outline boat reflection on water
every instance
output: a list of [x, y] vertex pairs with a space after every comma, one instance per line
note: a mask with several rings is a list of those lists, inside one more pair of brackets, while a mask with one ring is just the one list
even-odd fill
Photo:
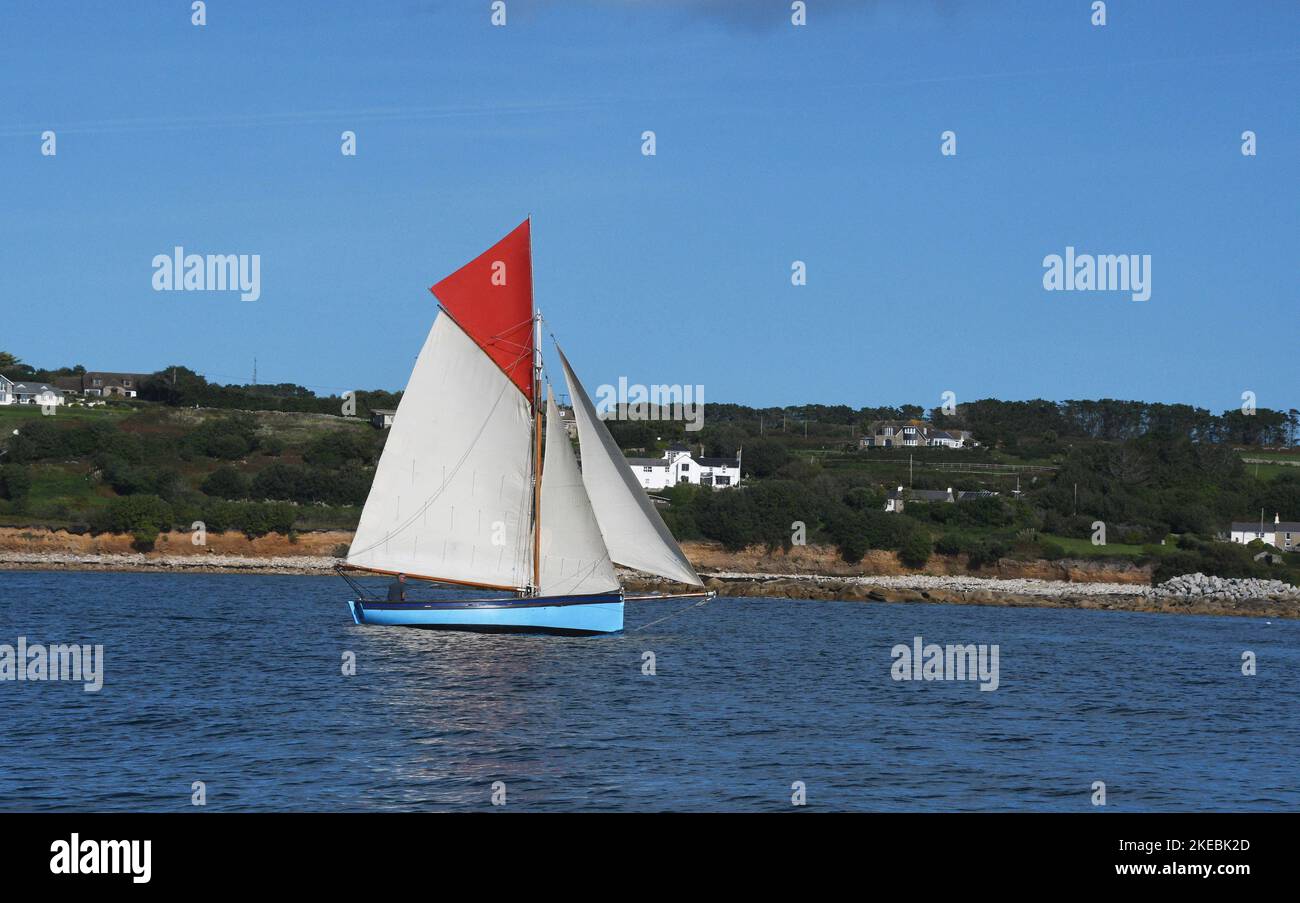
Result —
[[[383, 790], [383, 796], [370, 798], [366, 806], [386, 809], [408, 806], [455, 809], [490, 807], [495, 781], [505, 784], [507, 800], [537, 803], [539, 793], [552, 800], [557, 786], [577, 786], [566, 778], [568, 768], [540, 738], [566, 736], [586, 727], [585, 705], [544, 691], [556, 683], [556, 673], [587, 669], [593, 686], [636, 668], [644, 641], [619, 633], [599, 639], [535, 634], [502, 634], [350, 625], [346, 628], [357, 653], [357, 675], [364, 683], [364, 704], [389, 725], [385, 748], [400, 747], [402, 753], [369, 757], [352, 765], [372, 772], [364, 783]], [[467, 598], [466, 590], [419, 584], [407, 591], [411, 599]], [[371, 581], [367, 589], [379, 595], [387, 583]]]

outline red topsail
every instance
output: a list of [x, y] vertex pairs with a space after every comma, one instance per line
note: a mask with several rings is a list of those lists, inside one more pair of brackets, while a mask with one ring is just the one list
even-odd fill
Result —
[[431, 287], [431, 291], [456, 323], [468, 334], [511, 379], [531, 402], [533, 398], [533, 306], [530, 235], [530, 220], [526, 221], [481, 255]]

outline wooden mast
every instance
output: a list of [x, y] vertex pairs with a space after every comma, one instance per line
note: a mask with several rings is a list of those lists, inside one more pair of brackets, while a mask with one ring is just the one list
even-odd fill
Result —
[[[540, 595], [540, 531], [542, 456], [541, 373], [542, 369], [541, 346], [541, 315], [536, 311], [534, 298], [533, 406], [534, 412], [534, 430], [535, 436], [533, 477], [534, 481], [533, 494], [534, 527], [533, 536], [533, 595]], [[529, 238], [530, 295], [535, 283], [533, 279], [531, 228], [530, 222]]]

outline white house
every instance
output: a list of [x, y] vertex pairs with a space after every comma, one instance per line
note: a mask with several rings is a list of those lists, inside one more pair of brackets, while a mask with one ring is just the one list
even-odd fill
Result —
[[664, 452], [662, 458], [627, 458], [628, 464], [641, 486], [648, 490], [661, 490], [682, 482], [719, 488], [735, 486], [740, 483], [741, 458], [719, 458], [701, 457], [696, 461], [685, 446], [675, 445]]
[[10, 384], [10, 394], [13, 402], [1, 402], [5, 403], [30, 404], [44, 406], [53, 406], [63, 404], [64, 396], [62, 391], [44, 383], [28, 383], [21, 382]]
[[1263, 523], [1232, 522], [1231, 527], [1230, 538], [1233, 543], [1247, 544], [1257, 539], [1284, 551], [1300, 550], [1300, 522], [1281, 522], [1279, 516], [1276, 512], [1273, 524]]
[[13, 382], [0, 374], [0, 405], [8, 405], [14, 403]]

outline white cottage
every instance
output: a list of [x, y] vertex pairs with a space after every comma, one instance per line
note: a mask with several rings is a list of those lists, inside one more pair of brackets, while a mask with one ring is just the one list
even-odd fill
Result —
[[63, 391], [47, 384], [19, 382], [11, 384], [13, 403], [46, 406], [56, 406], [64, 403], [64, 395]]
[[1300, 522], [1282, 522], [1276, 512], [1273, 524], [1253, 522], [1235, 522], [1231, 523], [1230, 538], [1233, 543], [1247, 544], [1257, 539], [1261, 540], [1266, 544], [1285, 551], [1300, 550]]
[[0, 374], [0, 405], [8, 405], [14, 403], [13, 382]]
[[641, 486], [648, 490], [661, 490], [683, 482], [717, 488], [731, 487], [739, 484], [741, 460], [739, 455], [735, 458], [700, 457], [697, 461], [691, 455], [689, 449], [681, 445], [673, 445], [659, 458], [627, 458], [628, 464]]

